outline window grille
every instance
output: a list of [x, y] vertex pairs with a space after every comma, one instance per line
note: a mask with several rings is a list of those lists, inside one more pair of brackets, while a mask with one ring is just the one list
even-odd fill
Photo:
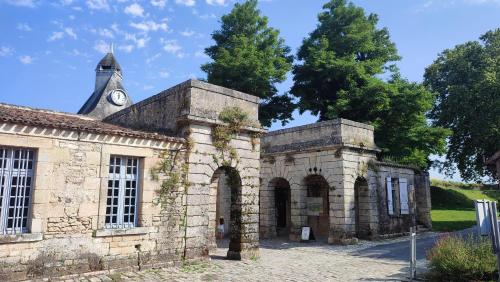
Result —
[[136, 226], [137, 220], [138, 184], [138, 178], [139, 162], [138, 158], [122, 156], [111, 156], [110, 160], [107, 196], [107, 202], [105, 222], [105, 228], [131, 228]]
[[13, 149], [0, 147], [0, 234], [15, 234], [29, 232], [27, 228], [30, 210], [33, 180], [34, 174], [33, 170], [34, 166], [34, 151], [29, 149]]

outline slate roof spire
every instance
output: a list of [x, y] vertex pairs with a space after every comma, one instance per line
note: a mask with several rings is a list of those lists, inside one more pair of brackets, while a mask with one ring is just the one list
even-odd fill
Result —
[[113, 51], [113, 46], [111, 43], [109, 52], [100, 60], [96, 67], [96, 72], [99, 71], [108, 70], [117, 71], [121, 73], [121, 67], [118, 62], [114, 56]]
[[78, 113], [100, 119], [104, 119], [105, 117], [125, 108], [132, 105], [132, 101], [126, 92], [122, 84], [122, 76], [121, 67], [113, 53], [113, 45], [111, 44], [108, 52], [98, 63], [95, 70], [96, 74], [95, 87], [93, 93], [78, 112]]

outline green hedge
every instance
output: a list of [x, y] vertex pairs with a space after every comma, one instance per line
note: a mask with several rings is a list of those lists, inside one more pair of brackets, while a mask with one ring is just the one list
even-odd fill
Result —
[[491, 241], [487, 238], [482, 238], [478, 239], [471, 236], [464, 238], [453, 236], [446, 236], [438, 240], [437, 244], [428, 252], [429, 268], [428, 279], [431, 281], [489, 281], [496, 280], [497, 275], [496, 256], [492, 253]]

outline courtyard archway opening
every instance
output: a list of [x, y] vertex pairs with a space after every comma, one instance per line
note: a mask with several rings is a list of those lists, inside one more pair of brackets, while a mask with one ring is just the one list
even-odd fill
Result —
[[242, 200], [241, 189], [242, 184], [239, 172], [235, 168], [224, 166], [217, 169], [212, 176], [210, 187], [210, 201], [212, 208], [209, 216], [211, 239], [212, 237], [213, 247], [228, 248], [227, 258], [234, 259], [240, 259], [241, 245]]
[[289, 236], [290, 229], [291, 225], [291, 199], [290, 184], [286, 179], [282, 178], [275, 178], [269, 182], [269, 186], [273, 187], [274, 193], [274, 208], [275, 221], [276, 235], [279, 237], [285, 236]]
[[307, 209], [307, 222], [311, 229], [312, 234], [317, 241], [322, 241], [327, 242], [330, 228], [329, 209], [329, 185], [324, 176], [317, 174], [307, 176], [304, 180], [304, 184], [307, 188], [307, 197], [306, 201]]

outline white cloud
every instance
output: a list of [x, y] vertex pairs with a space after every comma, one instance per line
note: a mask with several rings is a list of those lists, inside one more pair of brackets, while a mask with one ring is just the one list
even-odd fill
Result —
[[22, 31], [26, 31], [28, 32], [32, 30], [30, 26], [26, 23], [18, 23], [17, 28], [17, 29]]
[[125, 13], [130, 15], [134, 17], [144, 17], [144, 10], [141, 5], [140, 5], [137, 3], [133, 3], [125, 8], [124, 11]]
[[48, 39], [46, 40], [50, 42], [52, 41], [55, 41], [63, 38], [64, 37], [64, 33], [60, 31], [54, 31], [53, 33], [52, 31], [51, 37], [50, 35]]
[[139, 37], [135, 34], [131, 34], [127, 33], [125, 35], [125, 40], [133, 41], [136, 45], [137, 48], [143, 48], [146, 46], [150, 39], [150, 37], [137, 38]]
[[192, 14], [200, 18], [201, 19], [206, 20], [212, 18], [216, 18], [216, 15], [212, 13], [210, 14], [201, 14], [195, 9], [193, 9], [192, 12]]
[[12, 54], [13, 54], [14, 50], [12, 48], [5, 46], [0, 46], [0, 57], [4, 57], [9, 56]]
[[98, 40], [100, 41], [95, 42], [94, 46], [94, 50], [95, 50], [103, 54], [105, 54], [109, 52], [110, 50], [110, 48], [108, 44], [102, 40]]
[[34, 0], [5, 0], [6, 3], [9, 4], [16, 6], [25, 7], [34, 8], [36, 5]]
[[194, 6], [195, 4], [195, 0], [175, 0], [175, 3], [178, 4], [186, 6]]
[[72, 28], [67, 27], [65, 28], [64, 29], [65, 33], [70, 37], [76, 40], [77, 39], [77, 35], [76, 34], [73, 30]]
[[28, 65], [26, 64], [31, 64], [33, 62], [33, 58], [31, 56], [27, 55], [24, 55], [19, 57], [19, 61], [23, 64]]
[[220, 5], [222, 6], [226, 4], [226, 1], [224, 0], [206, 0], [206, 3], [210, 5]]
[[209, 56], [205, 54], [203, 50], [199, 50], [195, 52], [195, 57], [200, 58], [205, 58], [203, 59], [209, 58]]
[[120, 33], [120, 30], [117, 23], [113, 23], [111, 26], [111, 29], [116, 33]]
[[66, 6], [70, 5], [75, 1], [73, 0], [60, 0], [60, 4], [64, 6]]
[[159, 75], [161, 78], [166, 78], [170, 77], [170, 73], [167, 71], [161, 71], [160, 70]]
[[188, 37], [189, 37], [193, 36], [195, 33], [194, 31], [187, 29], [179, 33], [183, 36]]
[[416, 8], [415, 12], [423, 12], [427, 11], [432, 10], [446, 9], [456, 5], [500, 5], [500, 0], [428, 0]]
[[98, 34], [103, 37], [110, 38], [114, 38], [114, 35], [112, 31], [106, 28], [101, 28], [98, 30]]
[[137, 23], [130, 23], [130, 26], [137, 29], [145, 32], [162, 30], [165, 31], [169, 30], [168, 29], [168, 26], [165, 20], [163, 22], [145, 21]]
[[178, 44], [176, 40], [162, 40], [164, 50], [169, 53], [175, 54], [182, 50], [182, 47]]
[[120, 50], [126, 53], [129, 53], [133, 51], [134, 47], [134, 45], [130, 45], [131, 44], [127, 45], [121, 45], [117, 48]]
[[166, 4], [166, 0], [151, 0], [150, 2], [152, 6], [157, 7], [161, 9], [165, 8]]
[[109, 11], [110, 8], [108, 3], [107, 0], [87, 0], [86, 3], [89, 9], [98, 10], [104, 10]]
[[161, 53], [158, 53], [156, 54], [151, 57], [146, 59], [146, 64], [150, 64], [152, 62], [156, 60], [160, 57], [161, 57]]
[[182, 51], [183, 47], [178, 44], [177, 40], [165, 40], [162, 38], [161, 37], [160, 42], [163, 46], [163, 50], [168, 53], [176, 55], [179, 58], [183, 58], [187, 56], [187, 54], [183, 52]]

